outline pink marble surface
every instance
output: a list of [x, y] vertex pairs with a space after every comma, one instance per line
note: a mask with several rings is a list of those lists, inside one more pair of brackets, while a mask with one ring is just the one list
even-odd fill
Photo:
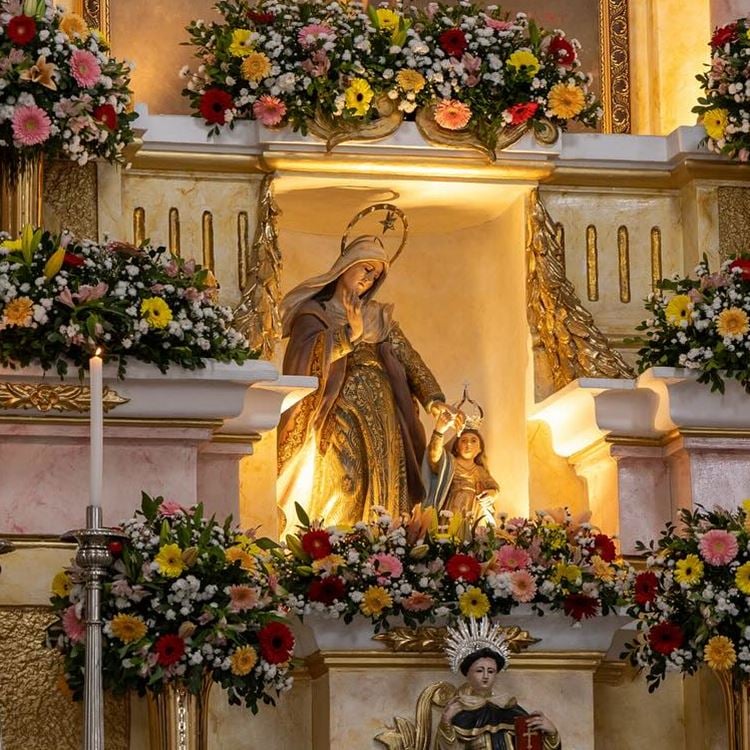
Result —
[[[58, 534], [82, 525], [88, 497], [89, 465], [88, 431], [86, 425], [1, 424], [0, 429], [0, 533], [33, 534]], [[205, 427], [179, 428], [107, 426], [105, 430], [104, 470], [105, 474], [103, 510], [105, 523], [115, 523], [129, 516], [139, 504], [142, 490], [154, 495], [161, 495], [190, 505], [199, 500], [199, 449], [210, 442], [211, 430]], [[230, 479], [225, 486], [216, 487], [206, 500], [207, 509], [218, 514], [237, 513], [238, 494], [235, 482], [231, 482], [231, 462], [235, 467], [242, 455], [229, 457], [223, 456], [221, 472], [211, 471], [211, 480], [221, 483], [223, 475]]]
[[710, 4], [711, 22], [712, 29], [718, 26], [724, 25], [739, 18], [750, 14], [750, 2], [747, 0], [711, 0]]

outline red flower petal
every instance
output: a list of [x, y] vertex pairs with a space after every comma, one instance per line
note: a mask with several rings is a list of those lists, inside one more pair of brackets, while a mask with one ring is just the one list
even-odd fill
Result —
[[22, 15], [11, 18], [6, 27], [6, 32], [11, 41], [15, 44], [23, 46], [29, 43], [35, 38], [37, 29], [36, 23], [34, 18], [29, 16]]
[[280, 664], [288, 661], [291, 657], [294, 646], [294, 637], [289, 627], [280, 622], [271, 622], [259, 631], [258, 636], [261, 654], [264, 659], [271, 664]]
[[234, 105], [233, 97], [227, 92], [217, 88], [209, 88], [202, 95], [199, 105], [199, 110], [207, 123], [224, 125], [226, 121], [226, 111]]

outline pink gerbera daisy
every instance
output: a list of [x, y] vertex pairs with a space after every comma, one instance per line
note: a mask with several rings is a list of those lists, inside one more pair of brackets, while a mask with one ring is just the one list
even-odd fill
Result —
[[738, 544], [736, 536], [729, 531], [717, 529], [714, 529], [704, 534], [699, 543], [699, 548], [701, 555], [705, 561], [712, 565], [725, 565], [731, 562], [736, 557], [738, 550]]
[[372, 556], [368, 561], [372, 566], [374, 570], [377, 574], [379, 583], [387, 583], [388, 580], [399, 578], [403, 572], [403, 566], [400, 560], [393, 555], [385, 553], [379, 553]]
[[101, 69], [95, 55], [86, 50], [76, 49], [72, 54], [70, 60], [70, 67], [72, 76], [81, 87], [86, 88], [92, 87], [98, 82], [101, 75]]
[[257, 99], [253, 106], [253, 113], [256, 119], [264, 125], [272, 127], [279, 125], [286, 114], [287, 109], [285, 104], [279, 98], [268, 95], [263, 95]]
[[66, 609], [62, 616], [62, 623], [65, 634], [70, 638], [73, 643], [77, 643], [83, 641], [86, 633], [86, 625], [79, 617], [76, 611], [76, 606], [72, 605]]
[[35, 105], [25, 105], [17, 108], [12, 117], [12, 129], [15, 140], [23, 146], [33, 146], [44, 142], [49, 138], [51, 130], [51, 122], [48, 116], [42, 109]]
[[532, 601], [537, 592], [537, 588], [536, 583], [532, 575], [526, 570], [517, 570], [511, 574], [510, 579], [512, 597], [518, 602], [524, 603]]
[[323, 24], [309, 24], [300, 29], [298, 33], [298, 41], [303, 48], [308, 49], [314, 46], [319, 41], [335, 41], [336, 35], [332, 28]]
[[402, 599], [402, 604], [405, 610], [416, 612], [429, 610], [433, 606], [434, 602], [432, 596], [426, 593], [415, 591], [411, 595], [404, 599]]
[[251, 609], [257, 606], [260, 600], [259, 594], [256, 588], [245, 585], [234, 585], [229, 588], [230, 604], [230, 610], [233, 612], [239, 612]]
[[457, 100], [444, 100], [439, 101], [435, 109], [434, 117], [435, 121], [439, 126], [448, 130], [461, 130], [467, 125], [472, 116], [471, 109], [465, 104]]
[[159, 505], [158, 512], [162, 517], [171, 518], [176, 516], [185, 514], [185, 510], [181, 504], [173, 500], [165, 500]]
[[491, 567], [497, 572], [501, 572], [517, 570], [527, 568], [531, 561], [529, 554], [524, 550], [509, 544], [501, 546], [495, 554]]

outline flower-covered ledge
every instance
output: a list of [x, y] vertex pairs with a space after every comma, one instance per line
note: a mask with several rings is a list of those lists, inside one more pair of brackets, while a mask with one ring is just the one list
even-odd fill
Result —
[[[239, 460], [252, 452], [252, 443], [277, 425], [281, 412], [315, 387], [315, 378], [284, 376], [269, 362], [253, 359], [241, 365], [208, 361], [203, 369], [189, 370], [173, 366], [163, 375], [154, 366], [130, 361], [125, 379], [118, 379], [116, 364], [104, 367], [105, 407], [104, 509], [107, 519], [113, 520], [129, 516], [142, 488], [190, 503], [203, 501], [210, 512], [238, 515]], [[12, 534], [59, 534], [80, 524], [87, 496], [89, 462], [88, 387], [73, 374], [62, 382], [55, 374], [33, 367], [13, 370], [0, 367], [0, 446], [4, 476], [0, 489], [0, 532]]]
[[[744, 389], [736, 380], [726, 380], [724, 393], [710, 390], [708, 385], [698, 382], [699, 371], [672, 367], [652, 367], [635, 379], [580, 378], [538, 404], [532, 418], [546, 422], [550, 426], [555, 453], [567, 459], [585, 484], [594, 522], [608, 532], [619, 535], [624, 555], [634, 553], [636, 539], [657, 538], [665, 522], [676, 520], [680, 508], [699, 505], [737, 507], [746, 496], [746, 479], [750, 470], [750, 402]], [[618, 501], [607, 505], [612, 497]]]

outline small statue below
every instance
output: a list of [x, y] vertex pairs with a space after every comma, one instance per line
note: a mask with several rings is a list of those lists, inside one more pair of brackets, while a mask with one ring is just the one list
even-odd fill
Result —
[[[493, 690], [498, 674], [507, 667], [510, 653], [529, 644], [529, 634], [515, 627], [516, 634], [507, 638], [506, 631], [485, 617], [480, 620], [463, 621], [455, 628], [448, 628], [445, 641], [447, 654], [453, 672], [460, 672], [467, 681], [457, 689], [448, 682], [434, 683], [423, 690], [417, 701], [414, 723], [398, 716], [393, 726], [378, 734], [375, 739], [391, 750], [562, 750], [560, 736], [554, 724], [540, 711], [529, 712], [519, 705], [514, 697], [497, 695]], [[433, 713], [435, 709], [441, 710], [437, 729], [433, 731]]]
[[[439, 513], [443, 511], [457, 512], [468, 518], [494, 523], [494, 504], [499, 492], [499, 485], [489, 472], [486, 459], [484, 439], [479, 429], [483, 419], [483, 409], [471, 399], [465, 386], [463, 398], [456, 408], [456, 413], [441, 412], [436, 420], [434, 430], [428, 446], [428, 461], [432, 475], [430, 496], [427, 503], [434, 505]], [[446, 449], [444, 446], [446, 432], [452, 428], [456, 429], [456, 435]], [[478, 413], [465, 416], [464, 411], [469, 409], [464, 405], [473, 405]]]
[[401, 245], [390, 259], [380, 236], [361, 235], [349, 240], [348, 235], [358, 220], [373, 210], [362, 211], [351, 223], [342, 241], [342, 253], [328, 272], [304, 281], [287, 294], [281, 304], [283, 335], [289, 339], [283, 366], [284, 374], [317, 376], [320, 387], [282, 415], [278, 435], [279, 493], [281, 510], [288, 518], [295, 502], [299, 502], [312, 519], [321, 519], [328, 525], [350, 525], [370, 518], [373, 507], [380, 506], [395, 518], [426, 498], [421, 469], [427, 441], [418, 414], [417, 401], [437, 419], [443, 412], [452, 413], [434, 376], [410, 343], [393, 317], [393, 306], [373, 300], [406, 240], [406, 221], [397, 207], [383, 204], [371, 208], [386, 212], [384, 233], [400, 218], [404, 228]]

